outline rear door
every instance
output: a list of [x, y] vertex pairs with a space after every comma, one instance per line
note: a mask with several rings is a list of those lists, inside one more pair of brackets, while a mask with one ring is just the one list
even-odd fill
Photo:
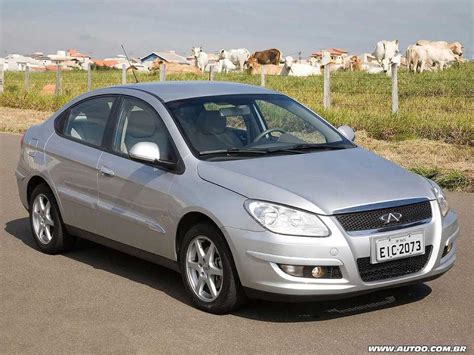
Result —
[[[170, 136], [162, 120], [154, 108], [144, 101], [136, 97], [124, 96], [117, 112], [113, 138], [109, 144], [108, 151], [101, 155], [98, 166], [100, 173], [98, 177], [99, 195], [99, 216], [103, 227], [101, 234], [108, 238], [127, 245], [173, 259], [174, 245], [174, 240], [169, 232], [173, 228], [169, 214], [169, 205], [175, 203], [169, 192], [171, 184], [177, 174], [158, 168], [153, 165], [134, 161], [129, 158], [128, 153], [133, 146], [140, 142], [151, 142], [157, 144], [160, 150], [162, 160], [177, 161], [176, 151], [172, 144]], [[137, 94], [146, 98], [146, 94]]]
[[77, 104], [66, 111], [59, 119], [57, 126], [57, 134], [53, 134], [47, 144], [47, 149], [50, 160], [50, 175], [57, 191], [62, 209], [63, 219], [66, 224], [94, 233], [98, 233], [100, 224], [97, 213], [98, 190], [97, 188], [98, 162], [103, 149], [102, 143], [104, 139], [107, 124], [116, 100], [116, 96], [108, 95], [88, 99]]

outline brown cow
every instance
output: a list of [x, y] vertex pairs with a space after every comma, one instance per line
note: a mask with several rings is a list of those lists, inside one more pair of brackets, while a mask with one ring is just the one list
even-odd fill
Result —
[[[253, 75], [257, 75], [261, 74], [261, 64], [258, 63], [257, 59], [251, 57], [246, 63], [247, 67], [247, 73]], [[266, 75], [280, 75], [282, 71], [283, 67], [278, 65], [271, 64], [267, 64], [265, 65], [264, 66], [264, 70]]]
[[350, 57], [350, 67], [351, 71], [363, 71], [363, 63], [361, 59], [358, 56], [354, 55]]
[[158, 71], [160, 67], [163, 63], [165, 64], [166, 72], [166, 74], [175, 74], [188, 73], [203, 74], [201, 70], [198, 68], [192, 65], [173, 63], [166, 62], [166, 63], [159, 59], [155, 59], [152, 64], [150, 68], [150, 71]]
[[274, 49], [269, 49], [262, 51], [257, 51], [252, 54], [249, 59], [254, 58], [256, 59], [258, 64], [271, 64], [278, 65], [280, 62], [282, 55], [280, 51], [280, 50], [273, 48]]

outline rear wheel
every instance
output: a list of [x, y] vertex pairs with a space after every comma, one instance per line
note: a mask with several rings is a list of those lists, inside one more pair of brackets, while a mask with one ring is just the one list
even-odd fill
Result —
[[60, 253], [71, 249], [76, 238], [67, 234], [64, 228], [61, 218], [58, 206], [53, 194], [47, 185], [41, 184], [36, 187], [31, 194], [29, 206], [30, 220], [30, 224], [36, 244], [41, 251], [50, 254]]
[[206, 223], [202, 223], [194, 226], [189, 229], [184, 236], [180, 250], [180, 265], [184, 284], [187, 291], [196, 307], [205, 311], [216, 314], [221, 314], [230, 312], [236, 309], [241, 305], [245, 298], [237, 274], [230, 251], [220, 231], [213, 225]]

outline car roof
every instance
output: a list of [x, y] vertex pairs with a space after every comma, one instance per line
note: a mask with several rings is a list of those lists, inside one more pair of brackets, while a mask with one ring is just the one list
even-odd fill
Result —
[[163, 82], [150, 82], [133, 84], [127, 85], [117, 86], [114, 88], [119, 88], [134, 89], [147, 92], [159, 97], [162, 101], [167, 102], [191, 98], [222, 95], [243, 94], [279, 94], [279, 93], [271, 90], [256, 86], [245, 84], [228, 82], [204, 81], [167, 81]]

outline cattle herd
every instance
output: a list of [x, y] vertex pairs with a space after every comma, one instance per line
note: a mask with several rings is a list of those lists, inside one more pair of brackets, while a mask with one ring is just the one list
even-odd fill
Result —
[[[306, 59], [296, 59], [291, 56], [284, 57], [280, 50], [274, 48], [251, 53], [246, 48], [222, 50], [217, 53], [217, 60], [211, 61], [208, 54], [203, 51], [202, 47], [192, 47], [192, 54], [194, 65], [166, 63], [166, 72], [171, 73], [189, 73], [218, 72], [245, 71], [250, 74], [256, 75], [261, 73], [262, 67], [266, 75], [297, 76], [302, 77], [322, 74], [322, 69], [327, 65], [330, 71], [348, 70], [353, 71], [364, 71], [371, 74], [385, 73], [390, 77], [393, 64], [406, 67], [408, 71], [415, 73], [442, 70], [457, 62], [464, 62], [462, 43], [455, 42], [418, 40], [415, 44], [409, 45], [404, 56], [400, 53], [398, 40], [384, 40], [378, 42], [373, 53], [366, 53], [361, 56], [344, 54], [335, 59], [329, 51], [323, 50], [319, 56]], [[153, 62], [151, 69], [158, 70], [163, 61], [158, 59]]]

